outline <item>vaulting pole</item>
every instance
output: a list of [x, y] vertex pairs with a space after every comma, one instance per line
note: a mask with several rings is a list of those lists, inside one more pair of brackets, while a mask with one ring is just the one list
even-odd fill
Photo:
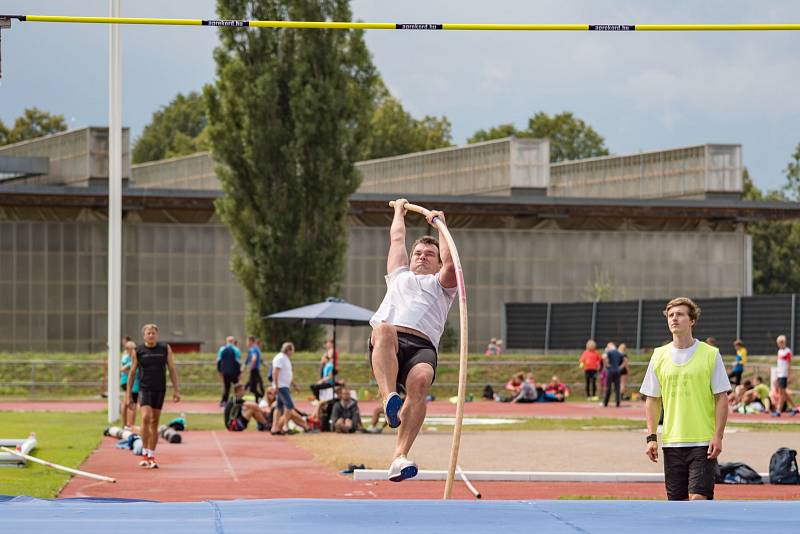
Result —
[[800, 31], [800, 24], [784, 23], [701, 24], [506, 24], [484, 23], [389, 23], [314, 21], [188, 19], [109, 17], [57, 16], [27, 15], [0, 15], [0, 18], [12, 19], [27, 22], [117, 24], [205, 26], [222, 27], [247, 27], [313, 29], [368, 29], [391, 30], [445, 30], [468, 31], [652, 31], [660, 32], [669, 31]]
[[[449, 499], [451, 494], [456, 470], [460, 445], [465, 397], [466, 393], [468, 354], [468, 329], [466, 291], [460, 259], [456, 245], [446, 225], [440, 219], [435, 217], [432, 221], [447, 243], [455, 267], [459, 299], [460, 329], [460, 351], [458, 396], [454, 430], [445, 489], [443, 499]], [[431, 213], [428, 209], [414, 204], [405, 204], [405, 209], [418, 213], [426, 217]], [[390, 207], [394, 207], [394, 201], [389, 203]]]

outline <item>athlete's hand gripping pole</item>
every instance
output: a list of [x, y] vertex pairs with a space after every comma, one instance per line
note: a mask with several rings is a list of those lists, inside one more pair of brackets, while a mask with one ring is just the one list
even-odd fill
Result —
[[[452, 445], [444, 494], [443, 499], [449, 499], [451, 494], [458, 460], [467, 380], [468, 346], [468, 332], [466, 292], [463, 273], [457, 248], [447, 227], [437, 216], [431, 220], [446, 241], [455, 267], [459, 299], [460, 329], [460, 352], [458, 397]], [[406, 210], [415, 212], [427, 217], [432, 213], [429, 209], [413, 204], [407, 203], [403, 206]], [[388, 205], [394, 208], [394, 200]]]

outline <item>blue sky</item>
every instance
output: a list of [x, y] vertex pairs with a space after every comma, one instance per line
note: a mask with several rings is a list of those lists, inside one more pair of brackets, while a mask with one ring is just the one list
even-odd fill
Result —
[[[454, 142], [463, 143], [475, 130], [510, 121], [522, 128], [536, 111], [573, 111], [603, 135], [611, 152], [619, 154], [704, 143], [742, 143], [745, 162], [760, 188], [778, 188], [784, 181], [783, 170], [800, 138], [800, 32], [638, 33], [534, 32], [419, 32], [369, 31], [366, 38], [376, 64], [391, 90], [414, 115], [446, 115], [453, 124]], [[790, 0], [741, 1], [561, 0], [497, 0], [403, 1], [353, 0], [355, 19], [384, 22], [696, 23], [773, 22], [800, 23], [800, 3]], [[106, 26], [29, 23], [15, 23], [11, 31], [3, 31], [3, 78], [0, 82], [0, 119], [9, 124], [25, 107], [34, 106], [65, 115], [71, 127], [107, 124], [107, 69], [108, 31]], [[214, 78], [212, 54], [217, 30], [204, 27], [128, 27], [123, 27], [124, 121], [137, 136], [155, 110], [181, 92], [193, 91]], [[215, 18], [214, 0], [122, 0], [123, 16], [194, 18]], [[0, 0], [0, 12], [27, 14], [107, 15], [107, 0]]]

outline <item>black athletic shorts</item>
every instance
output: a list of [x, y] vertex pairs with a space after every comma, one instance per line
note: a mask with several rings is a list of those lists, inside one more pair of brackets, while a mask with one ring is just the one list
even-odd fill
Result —
[[[437, 366], [437, 353], [435, 348], [429, 340], [418, 336], [403, 332], [398, 332], [398, 351], [396, 355], [398, 360], [398, 369], [397, 384], [405, 388], [405, 383], [410, 370], [416, 365], [420, 363], [427, 363], [433, 368], [434, 374], [433, 380], [435, 381], [435, 377]], [[373, 346], [370, 338], [369, 349], [369, 357], [371, 369], [372, 367], [372, 358]]]
[[[138, 392], [132, 392], [131, 395], [131, 400], [132, 400], [134, 404], [138, 403]], [[121, 391], [124, 393], [128, 392], [127, 391], [127, 384], [123, 384], [122, 386], [121, 384]]]
[[140, 390], [140, 407], [148, 406], [154, 409], [161, 410], [164, 402], [166, 391], [162, 390], [158, 391]]
[[786, 377], [779, 377], [778, 379], [778, 383], [777, 385], [779, 389], [787, 389], [788, 383], [788, 378]]
[[694, 447], [662, 447], [664, 461], [665, 483], [668, 500], [687, 500], [690, 494], [697, 494], [705, 496], [708, 500], [713, 500], [717, 460], [711, 460], [707, 458], [708, 446], [696, 446]]

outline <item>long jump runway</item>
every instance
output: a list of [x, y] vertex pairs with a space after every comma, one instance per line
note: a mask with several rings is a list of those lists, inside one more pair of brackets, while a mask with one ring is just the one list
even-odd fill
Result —
[[0, 496], [0, 522], [6, 532], [49, 532], [85, 534], [115, 530], [135, 532], [145, 529], [149, 533], [166, 532], [173, 534], [229, 533], [266, 531], [279, 532], [323, 532], [352, 534], [356, 532], [461, 534], [469, 532], [521, 532], [610, 533], [741, 532], [795, 532], [800, 514], [800, 502], [756, 502], [570, 501], [388, 501], [281, 499], [275, 500], [210, 501], [189, 503], [117, 502], [82, 500], [43, 500], [19, 497], [3, 501]]

